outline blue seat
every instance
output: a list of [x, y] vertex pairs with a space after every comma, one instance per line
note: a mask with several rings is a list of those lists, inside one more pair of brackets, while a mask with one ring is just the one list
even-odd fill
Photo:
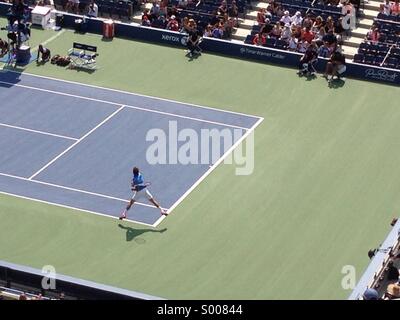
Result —
[[355, 54], [353, 58], [353, 61], [358, 63], [362, 63], [364, 60], [364, 55], [362, 54]]
[[364, 58], [364, 63], [367, 64], [374, 64], [375, 58], [375, 56], [370, 54], [366, 54]]
[[392, 57], [388, 57], [385, 61], [384, 66], [390, 68], [396, 68], [398, 66], [399, 62], [400, 61], [396, 58]]

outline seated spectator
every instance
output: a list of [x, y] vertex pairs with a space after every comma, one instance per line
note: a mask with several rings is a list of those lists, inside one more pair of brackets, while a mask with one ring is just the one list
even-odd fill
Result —
[[228, 11], [227, 3], [226, 0], [223, 0], [221, 4], [218, 8], [218, 14], [221, 16], [225, 15]]
[[189, 19], [187, 16], [182, 19], [182, 24], [180, 32], [183, 33], [189, 33]]
[[212, 26], [209, 24], [208, 24], [205, 29], [204, 32], [203, 37], [212, 37]]
[[4, 55], [8, 53], [8, 42], [4, 40], [3, 41], [0, 37], [0, 58], [4, 56]]
[[379, 300], [379, 296], [378, 292], [374, 289], [373, 288], [369, 288], [364, 292], [363, 297], [363, 299], [366, 300]]
[[321, 26], [317, 33], [315, 35], [315, 39], [316, 43], [319, 47], [323, 45], [323, 39], [326, 34], [325, 31], [324, 27]]
[[224, 34], [223, 25], [220, 24], [222, 23], [218, 23], [214, 28], [212, 32], [213, 39], [214, 38], [222, 39]]
[[265, 16], [265, 8], [260, 8], [257, 14], [257, 21], [258, 25], [262, 26], [263, 25], [264, 25], [266, 17]]
[[298, 44], [298, 40], [293, 32], [289, 40], [288, 45], [288, 51], [292, 51], [293, 52], [297, 51]]
[[342, 17], [341, 16], [334, 24], [334, 33], [337, 39], [337, 43], [340, 44], [344, 43], [343, 42], [342, 35], [344, 32], [345, 31], [343, 27]]
[[330, 33], [328, 32], [332, 31], [330, 32], [334, 33], [334, 21], [332, 17], [330, 16], [329, 16], [326, 21], [325, 24], [325, 29], [326, 33]]
[[315, 36], [313, 32], [310, 31], [310, 27], [306, 27], [302, 32], [301, 38], [304, 42], [305, 41], [309, 43], [313, 43], [311, 42], [313, 41]]
[[302, 12], [298, 11], [291, 17], [291, 21], [292, 25], [297, 26], [301, 26], [302, 24], [303, 19], [301, 15], [301, 13]]
[[303, 28], [307, 28], [307, 26], [310, 30], [312, 27], [314, 22], [312, 18], [312, 15], [311, 14], [307, 14], [306, 18], [302, 21], [302, 26]]
[[394, 0], [394, 1], [391, 5], [391, 14], [396, 16], [400, 15], [400, 7], [399, 0]]
[[38, 52], [37, 61], [39, 64], [40, 62], [44, 63], [50, 60], [51, 56], [51, 53], [49, 49], [45, 47], [41, 44], [40, 44], [38, 48]]
[[160, 13], [160, 6], [157, 1], [153, 1], [152, 8], [151, 6], [150, 12], [151, 18], [150, 20], [152, 21], [157, 19]]
[[321, 28], [322, 26], [323, 28], [323, 18], [320, 16], [318, 16], [315, 20], [312, 27], [312, 32], [317, 33]]
[[379, 30], [376, 26], [372, 26], [370, 30], [368, 32], [365, 38], [365, 40], [369, 41], [373, 44], [375, 44], [377, 43], [380, 36]]
[[324, 43], [319, 47], [318, 51], [318, 55], [319, 57], [328, 58], [331, 54], [331, 52], [328, 46]]
[[147, 9], [145, 9], [142, 15], [141, 24], [143, 26], [151, 26], [151, 15], [149, 14], [149, 10]]
[[309, 45], [309, 43], [305, 41], [300, 40], [298, 43], [297, 50], [300, 53], [305, 53]]
[[289, 11], [285, 11], [283, 16], [281, 17], [280, 22], [281, 22], [285, 25], [287, 24], [291, 24], [291, 19]]
[[281, 40], [284, 40], [288, 42], [291, 36], [291, 32], [290, 23], [286, 23], [284, 27], [281, 34]]
[[390, 15], [391, 13], [391, 6], [389, 0], [384, 0], [384, 1], [383, 5], [382, 3], [380, 7], [381, 13], [383, 13], [385, 15]]
[[21, 293], [23, 294], [20, 294], [19, 299], [20, 300], [28, 300], [28, 299], [25, 293]]
[[179, 31], [179, 24], [175, 16], [176, 15], [172, 15], [168, 21], [166, 28], [168, 30], [175, 31]]
[[397, 283], [393, 284], [389, 284], [386, 291], [385, 295], [385, 299], [389, 299], [389, 300], [393, 299], [397, 299], [400, 298], [400, 285]]
[[265, 24], [261, 29], [261, 33], [265, 34], [268, 37], [271, 33], [273, 29], [274, 26], [271, 24], [269, 19], [268, 18], [265, 20]]
[[98, 16], [98, 5], [93, 1], [95, 0], [91, 0], [90, 5], [89, 3], [87, 15], [90, 17], [97, 18]]
[[80, 1], [78, 0], [68, 0], [67, 4], [66, 5], [65, 10], [68, 12], [74, 12], [72, 13], [78, 14], [79, 12], [79, 5]]
[[399, 271], [394, 265], [393, 261], [390, 261], [388, 264], [388, 271], [387, 278], [389, 281], [396, 280], [396, 281], [400, 279], [399, 276], [400, 276]]
[[346, 65], [345, 58], [343, 54], [337, 51], [333, 52], [328, 63], [327, 64], [324, 76], [326, 77], [329, 82], [330, 82], [336, 78], [339, 79], [343, 75], [346, 70]]
[[233, 30], [234, 23], [233, 19], [228, 16], [228, 14], [225, 14], [223, 18], [223, 29], [224, 31], [223, 38], [230, 38]]
[[261, 33], [257, 33], [254, 37], [252, 42], [254, 44], [252, 45], [262, 46], [266, 44], [266, 36], [260, 32]]
[[228, 13], [229, 17], [233, 19], [234, 23], [234, 26], [237, 27], [238, 25], [238, 17], [239, 13], [237, 5], [235, 0], [233, 0], [231, 4], [228, 9]]
[[327, 44], [331, 49], [332, 47], [334, 52], [336, 49], [337, 39], [335, 35], [333, 33], [333, 29], [326, 34], [325, 35], [322, 40], [326, 44]]
[[282, 30], [281, 26], [279, 22], [277, 22], [274, 26], [270, 34], [270, 38], [271, 37], [278, 39], [280, 38], [282, 31]]

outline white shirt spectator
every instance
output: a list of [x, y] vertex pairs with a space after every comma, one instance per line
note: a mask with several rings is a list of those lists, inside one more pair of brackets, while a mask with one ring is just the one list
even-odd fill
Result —
[[289, 40], [289, 39], [291, 36], [290, 22], [289, 24], [288, 22], [285, 26], [281, 35], [281, 39], [284, 40]]
[[89, 5], [88, 16], [97, 18], [98, 16], [98, 5], [95, 3]]
[[296, 51], [298, 43], [298, 41], [294, 36], [290, 38], [288, 47], [289, 51]]
[[301, 26], [303, 19], [301, 16], [301, 12], [297, 11], [295, 15], [291, 17], [291, 21], [292, 25], [299, 26]]
[[280, 21], [283, 22], [284, 26], [285, 25], [289, 23], [290, 25], [291, 21], [291, 18], [289, 14], [289, 11], [285, 11], [283, 16], [281, 17]]
[[388, 0], [386, 0], [382, 6], [382, 13], [386, 15], [390, 15], [391, 13], [391, 6]]

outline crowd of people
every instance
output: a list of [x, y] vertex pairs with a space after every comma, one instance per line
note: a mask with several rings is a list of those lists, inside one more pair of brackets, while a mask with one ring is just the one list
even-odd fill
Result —
[[199, 21], [200, 14], [186, 10], [191, 2], [185, 1], [179, 1], [178, 4], [170, 5], [168, 0], [161, 0], [163, 1], [154, 0], [150, 9], [145, 9], [142, 14], [141, 22], [142, 26], [154, 27], [168, 30], [188, 33], [194, 29], [201, 33], [202, 36], [223, 39], [230, 39], [233, 30], [238, 24], [238, 8], [234, 0], [228, 5], [227, 0], [222, 0], [220, 5], [216, 8], [212, 14], [205, 14], [201, 15], [201, 21]]
[[[328, 57], [334, 52], [338, 50], [343, 41], [342, 38], [345, 31], [342, 24], [343, 16], [335, 20], [332, 16], [328, 16], [325, 20], [322, 16], [315, 16], [311, 13], [307, 14], [303, 17], [300, 11], [295, 12], [295, 14], [291, 16], [288, 10], [283, 11], [282, 6], [274, 1], [266, 8], [261, 8], [257, 15], [257, 22], [260, 27], [260, 32], [253, 37], [253, 45], [265, 45], [268, 38], [283, 40], [286, 44], [288, 50], [295, 52], [305, 53], [308, 47], [313, 44], [318, 52], [318, 56], [323, 57]], [[275, 23], [271, 23], [272, 17], [278, 17], [279, 20]]]
[[384, 3], [380, 5], [380, 12], [387, 16], [391, 15], [395, 15], [396, 16], [400, 15], [400, 5], [399, 0], [390, 1], [388, 0], [384, 0]]

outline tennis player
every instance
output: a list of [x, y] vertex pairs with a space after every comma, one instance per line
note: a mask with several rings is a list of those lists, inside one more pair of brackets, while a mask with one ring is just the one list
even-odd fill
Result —
[[161, 211], [161, 215], [167, 216], [168, 215], [167, 211], [160, 206], [151, 194], [148, 189], [148, 183], [145, 183], [142, 175], [137, 167], [133, 167], [133, 177], [131, 187], [133, 194], [131, 199], [128, 205], [119, 219], [121, 220], [127, 217], [127, 212], [138, 199], [145, 196], [149, 201]]

